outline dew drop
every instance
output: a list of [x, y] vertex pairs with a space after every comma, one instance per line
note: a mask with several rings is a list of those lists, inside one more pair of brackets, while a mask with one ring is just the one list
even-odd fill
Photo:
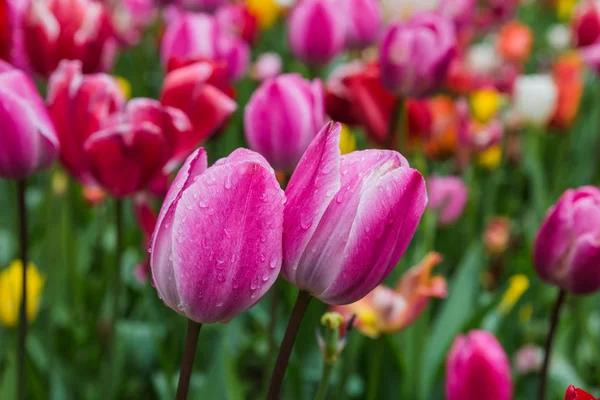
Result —
[[219, 302], [215, 305], [219, 308], [221, 307], [225, 304], [223, 302]]
[[250, 285], [250, 289], [253, 291], [257, 289], [258, 287], [258, 286], [253, 280]]
[[262, 279], [263, 282], [267, 282], [269, 280], [269, 276], [268, 275], [264, 275], [262, 278]]
[[260, 257], [261, 262], [264, 262], [266, 258], [264, 254], [262, 253], [261, 252]]
[[198, 205], [202, 208], [206, 208], [207, 206], [207, 204], [205, 200], [201, 199], [198, 204], [200, 204]]
[[260, 237], [260, 241], [261, 243], [265, 243], [267, 239], [265, 235], [261, 235]]
[[229, 175], [228, 175], [225, 180], [225, 181], [224, 185], [226, 189], [230, 189], [232, 184], [231, 181], [231, 179]]
[[224, 233], [227, 238], [231, 238], [231, 236], [230, 232], [226, 229], [224, 229]]
[[217, 280], [220, 282], [224, 282], [225, 280], [225, 278], [223, 274], [219, 273], [217, 276]]
[[185, 304], [183, 303], [179, 303], [177, 306], [177, 308], [178, 310], [183, 312], [185, 309]]
[[304, 213], [302, 214], [301, 215], [301, 227], [306, 230], [307, 229], [309, 229], [312, 225], [312, 216], [308, 213]]

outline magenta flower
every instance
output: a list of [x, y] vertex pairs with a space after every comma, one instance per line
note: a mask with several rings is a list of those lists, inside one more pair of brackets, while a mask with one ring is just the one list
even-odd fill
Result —
[[293, 10], [289, 20], [288, 31], [288, 38], [293, 55], [300, 60], [309, 64], [326, 64], [333, 60], [343, 49], [346, 36], [346, 24], [344, 18], [340, 16], [339, 4], [332, 0], [308, 0], [299, 2]]
[[434, 175], [428, 178], [427, 184], [427, 188], [429, 199], [429, 203], [428, 207], [438, 213], [438, 222], [442, 225], [448, 225], [458, 220], [462, 214], [468, 200], [468, 189], [460, 177], [446, 177]]
[[291, 173], [294, 169], [302, 156], [325, 122], [325, 109], [322, 85], [319, 79], [311, 82], [296, 74], [286, 74], [264, 82], [255, 92], [250, 99], [245, 110], [245, 133], [250, 148], [262, 154], [276, 169]]
[[446, 400], [512, 400], [512, 381], [508, 359], [501, 345], [491, 333], [481, 330], [474, 330], [463, 336], [457, 336], [451, 348], [446, 363]]
[[152, 275], [159, 295], [166, 305], [187, 318], [200, 323], [226, 322], [254, 305], [265, 294], [275, 281], [279, 273], [282, 260], [282, 226], [284, 201], [285, 197], [268, 163], [258, 154], [246, 149], [238, 149], [229, 156], [216, 162], [211, 168], [207, 169], [206, 153], [200, 148], [189, 157], [175, 179], [162, 206], [152, 241], [151, 260]]
[[600, 287], [600, 190], [592, 186], [586, 186], [576, 189], [570, 189], [565, 192], [554, 206], [550, 208], [537, 234], [533, 255], [535, 268], [541, 279], [562, 289], [577, 294], [589, 294], [597, 291]]
[[359, 49], [364, 48], [374, 43], [378, 38], [381, 31], [382, 21], [382, 15], [379, 1], [375, 0], [345, 0], [347, 20], [346, 27], [346, 46], [352, 49]]
[[42, 99], [30, 78], [20, 70], [14, 69], [7, 63], [0, 60], [0, 177], [10, 179], [21, 179], [50, 166], [58, 154], [59, 144], [54, 127]]
[[427, 198], [424, 179], [418, 171], [410, 168], [405, 158], [395, 151], [379, 150], [368, 150], [341, 155], [339, 146], [341, 125], [329, 123], [321, 131], [306, 151], [290, 180], [286, 191], [287, 201], [284, 213], [284, 235], [283, 239], [284, 257], [282, 273], [288, 281], [328, 304], [335, 305], [351, 303], [360, 299], [381, 283], [394, 268], [409, 244], [427, 204]]
[[380, 54], [381, 78], [385, 87], [389, 90], [405, 97], [425, 97], [436, 91], [444, 82], [450, 63], [456, 53], [456, 36], [453, 24], [445, 18], [434, 13], [421, 13], [414, 16], [404, 24], [395, 24], [389, 27], [380, 46]]

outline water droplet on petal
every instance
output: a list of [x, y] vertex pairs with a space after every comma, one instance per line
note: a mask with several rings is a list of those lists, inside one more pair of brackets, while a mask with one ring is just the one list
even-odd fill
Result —
[[278, 260], [276, 256], [274, 256], [270, 259], [269, 266], [272, 270], [273, 269], [277, 266]]
[[227, 238], [231, 238], [231, 236], [230, 232], [226, 229], [224, 229], [224, 233]]
[[224, 282], [225, 280], [225, 278], [223, 274], [219, 273], [217, 276], [217, 280], [220, 282]]

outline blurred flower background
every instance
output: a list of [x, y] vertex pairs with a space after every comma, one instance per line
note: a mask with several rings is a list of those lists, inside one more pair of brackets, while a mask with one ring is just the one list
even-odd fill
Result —
[[[0, 0], [0, 399], [174, 399], [185, 349], [185, 319], [203, 324], [190, 380], [189, 399], [259, 399], [267, 395], [275, 362], [297, 294], [309, 294], [279, 398], [466, 400], [592, 399], [600, 394], [600, 27], [599, 0]], [[18, 314], [25, 298], [26, 319]]]

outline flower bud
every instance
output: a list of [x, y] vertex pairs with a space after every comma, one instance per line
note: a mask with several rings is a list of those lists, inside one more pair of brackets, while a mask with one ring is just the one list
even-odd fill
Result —
[[346, 24], [346, 46], [352, 49], [362, 49], [374, 43], [378, 38], [382, 23], [382, 19], [380, 7], [378, 0], [345, 0], [344, 2], [347, 21]]
[[600, 38], [600, 2], [596, 0], [587, 0], [579, 2], [574, 12], [572, 20], [572, 25], [574, 40], [577, 47], [583, 47], [591, 45], [597, 42], [598, 38]]
[[572, 385], [570, 385], [567, 390], [565, 394], [565, 400], [597, 400], [595, 397], [581, 389], [576, 388]]
[[501, 345], [493, 335], [487, 331], [475, 330], [464, 336], [459, 336], [454, 340], [446, 361], [446, 400], [512, 400], [512, 379], [508, 359]]
[[284, 194], [275, 178], [273, 170], [261, 156], [249, 150], [239, 149], [207, 169], [206, 153], [200, 148], [189, 157], [175, 179], [162, 206], [152, 241], [151, 256], [152, 274], [157, 292], [166, 305], [185, 317], [200, 323], [226, 322], [257, 303], [276, 280], [280, 270], [282, 257], [282, 227]]
[[274, 168], [290, 173], [294, 170], [300, 159], [323, 125], [325, 120], [325, 113], [322, 86], [320, 80], [309, 81], [296, 74], [285, 74], [264, 82], [252, 95], [246, 107], [244, 116], [246, 137], [249, 147], [263, 155]]
[[[23, 264], [20, 259], [11, 263], [8, 267], [0, 272], [0, 323], [8, 328], [12, 328], [17, 326], [22, 298], [22, 284]], [[36, 318], [38, 313], [42, 291], [44, 286], [44, 278], [42, 277], [34, 264], [30, 262], [27, 267], [26, 274], [27, 272], [27, 297], [26, 301], [27, 305], [27, 319], [31, 324]]]
[[425, 97], [430, 95], [438, 89], [443, 84], [451, 62], [456, 52], [456, 38], [454, 26], [445, 18], [433, 13], [423, 13], [414, 16], [404, 24], [394, 24], [389, 27], [380, 46], [380, 61], [382, 82], [388, 90], [405, 97]]
[[518, 119], [523, 123], [542, 126], [548, 122], [552, 116], [556, 108], [558, 99], [558, 89], [552, 77], [548, 75], [536, 74], [531, 75], [522, 75], [516, 78], [513, 98], [514, 106], [514, 110]]
[[442, 225], [448, 225], [453, 223], [461, 217], [468, 200], [468, 189], [461, 178], [449, 176], [447, 177], [434, 175], [428, 178], [427, 184], [427, 188], [429, 199], [429, 208], [438, 214], [438, 222]]
[[600, 190], [592, 186], [585, 186], [580, 188], [567, 190], [556, 203], [549, 209], [536, 237], [534, 249], [534, 266], [541, 279], [562, 289], [577, 294], [590, 294], [600, 289], [600, 236]]

